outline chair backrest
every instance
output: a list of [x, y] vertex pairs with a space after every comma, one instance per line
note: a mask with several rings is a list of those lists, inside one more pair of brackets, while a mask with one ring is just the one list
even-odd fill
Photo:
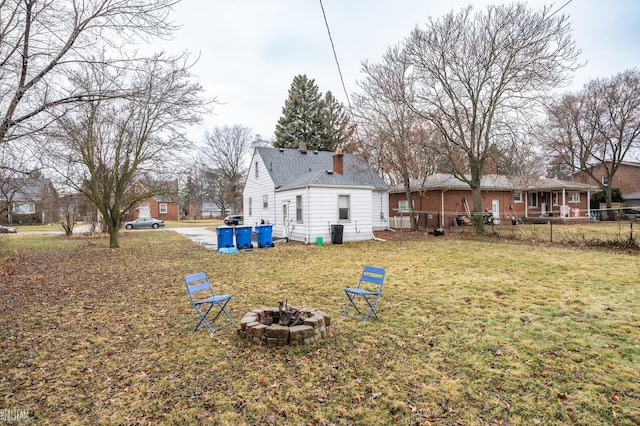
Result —
[[214, 294], [207, 276], [204, 272], [201, 272], [193, 274], [187, 275], [184, 279], [186, 288], [192, 305], [193, 303], [206, 298], [214, 296]]
[[381, 294], [385, 275], [385, 269], [380, 267], [370, 266], [368, 265], [363, 268], [362, 274], [358, 283], [358, 288], [362, 288], [379, 293]]

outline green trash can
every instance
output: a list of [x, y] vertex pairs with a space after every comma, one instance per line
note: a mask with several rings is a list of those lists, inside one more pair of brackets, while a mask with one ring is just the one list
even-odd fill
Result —
[[323, 238], [322, 236], [318, 236], [316, 239], [316, 245], [318, 246], [322, 246], [323, 244]]

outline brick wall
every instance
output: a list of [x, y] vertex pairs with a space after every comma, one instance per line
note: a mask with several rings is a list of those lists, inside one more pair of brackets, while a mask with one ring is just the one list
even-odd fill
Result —
[[[612, 180], [611, 185], [612, 188], [619, 188], [623, 196], [629, 194], [640, 191], [640, 165], [626, 164], [621, 164], [618, 169]], [[585, 172], [578, 172], [573, 179], [576, 182], [591, 184], [594, 184], [593, 179]], [[602, 182], [602, 178], [605, 174], [604, 166], [598, 165], [593, 167], [593, 174], [599, 179], [595, 183], [597, 186]]]
[[[167, 206], [167, 213], [160, 213], [160, 204], [163, 204], [163, 202], [159, 202], [154, 198], [150, 198], [139, 204], [146, 203], [149, 205], [150, 216], [154, 218], [166, 221], [178, 221], [179, 217], [179, 208], [178, 203], [174, 202], [164, 202]], [[139, 209], [132, 209], [132, 219], [135, 219], [139, 217]]]
[[[466, 200], [469, 210], [473, 212], [473, 205], [470, 190], [432, 190], [421, 194], [417, 192], [412, 193], [414, 209], [419, 217], [419, 227], [433, 227], [441, 225], [448, 226], [452, 224], [453, 219], [459, 215], [468, 216], [464, 201]], [[546, 210], [543, 216], [560, 216], [562, 200], [559, 198], [558, 204], [554, 205], [552, 192], [538, 191], [538, 206], [526, 206], [528, 196], [525, 192], [521, 192], [521, 200], [514, 200], [514, 194], [510, 191], [482, 191], [482, 212], [492, 212], [493, 200], [498, 200], [499, 206], [499, 215], [500, 223], [507, 224], [513, 219], [521, 219], [525, 217], [538, 217], [543, 215], [542, 202], [546, 202]], [[568, 202], [568, 193], [565, 200], [566, 204], [571, 211], [569, 216], [573, 217], [575, 211], [582, 217], [586, 216], [589, 201], [586, 192], [581, 192], [579, 202]], [[401, 216], [398, 210], [400, 201], [406, 199], [405, 193], [391, 193], [389, 202], [389, 218]]]

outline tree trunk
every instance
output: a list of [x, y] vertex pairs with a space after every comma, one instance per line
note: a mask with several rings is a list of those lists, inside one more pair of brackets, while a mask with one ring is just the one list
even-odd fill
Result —
[[109, 226], [109, 247], [112, 248], [119, 248], [119, 237], [118, 233], [120, 231], [116, 228], [114, 229], [113, 227]]
[[471, 214], [472, 228], [474, 233], [479, 234], [483, 234], [485, 229], [484, 226], [482, 211], [482, 204], [481, 189], [478, 183], [478, 186], [474, 186], [471, 188], [472, 194], [472, 210]]

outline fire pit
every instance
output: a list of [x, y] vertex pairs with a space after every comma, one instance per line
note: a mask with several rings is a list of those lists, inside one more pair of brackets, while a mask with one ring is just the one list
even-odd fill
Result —
[[316, 342], [327, 337], [330, 333], [331, 318], [325, 312], [309, 308], [297, 308], [288, 306], [283, 302], [279, 302], [279, 307], [265, 307], [249, 311], [242, 319], [238, 328], [238, 335], [255, 343], [263, 344], [269, 347], [276, 347], [306, 345]]

